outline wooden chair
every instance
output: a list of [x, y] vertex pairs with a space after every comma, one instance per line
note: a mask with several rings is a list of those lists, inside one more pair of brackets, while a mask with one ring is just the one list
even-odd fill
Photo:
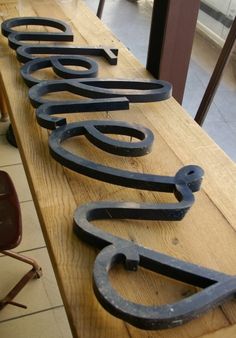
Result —
[[26, 306], [12, 301], [14, 298], [22, 289], [32, 278], [40, 278], [42, 274], [41, 269], [37, 263], [33, 260], [20, 254], [9, 251], [9, 250], [18, 246], [21, 240], [22, 236], [22, 227], [20, 207], [18, 199], [12, 180], [6, 172], [0, 170], [0, 253], [11, 257], [31, 265], [32, 269], [24, 275], [18, 283], [13, 288], [4, 298], [0, 300], [0, 310], [4, 308], [8, 304], [10, 304], [21, 307], [26, 308]]

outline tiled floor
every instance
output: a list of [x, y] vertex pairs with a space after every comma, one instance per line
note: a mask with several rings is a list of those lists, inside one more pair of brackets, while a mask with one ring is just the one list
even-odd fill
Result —
[[[0, 312], [0, 338], [35, 338], [43, 336], [47, 338], [70, 338], [71, 334], [57, 286], [33, 204], [32, 199], [27, 183], [18, 150], [10, 146], [4, 137], [9, 123], [0, 123], [0, 169], [8, 172], [15, 183], [21, 204], [24, 228], [23, 241], [16, 250], [38, 260], [43, 269], [43, 277], [28, 284], [15, 300], [28, 305], [27, 311], [10, 305]], [[103, 20], [111, 29], [132, 51], [143, 64], [145, 64], [146, 53], [151, 15], [151, 0], [106, 0], [106, 4], [104, 9]], [[231, 62], [226, 70], [221, 84], [203, 127], [234, 160], [236, 159], [236, 70]], [[211, 45], [198, 34], [196, 34], [183, 105], [193, 117], [199, 105], [200, 101], [217, 58], [218, 50]], [[9, 287], [26, 270], [24, 264], [0, 255], [1, 275], [0, 296], [2, 296]], [[85, 0], [95, 11], [99, 0]]]
[[[8, 122], [4, 123], [0, 123], [0, 169], [9, 173], [14, 182], [20, 202], [23, 221], [23, 238], [21, 243], [15, 251], [22, 253], [33, 258], [39, 263], [43, 270], [43, 274], [42, 278], [30, 281], [15, 299], [18, 302], [27, 305], [27, 309], [24, 309], [10, 305], [6, 306], [0, 313], [0, 338], [35, 338], [39, 337], [52, 338], [68, 338], [72, 337], [64, 309], [46, 247], [40, 227], [34, 207], [31, 195], [23, 168], [18, 150], [7, 143], [5, 136], [6, 130], [8, 126]], [[26, 272], [30, 270], [30, 266], [5, 256], [0, 255], [1, 274], [0, 297], [4, 296], [20, 279]]]

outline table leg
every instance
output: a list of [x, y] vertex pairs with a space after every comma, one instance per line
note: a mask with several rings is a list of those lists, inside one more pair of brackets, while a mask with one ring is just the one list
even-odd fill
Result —
[[101, 19], [102, 14], [105, 2], [105, 0], [100, 0], [99, 3], [97, 11], [97, 17]]
[[7, 106], [3, 92], [1, 88], [0, 89], [0, 108], [1, 116], [0, 121], [3, 122], [7, 121], [9, 119]]
[[154, 0], [151, 26], [146, 68], [155, 78], [165, 80], [171, 82], [173, 86], [173, 97], [181, 104], [182, 102], [191, 53], [193, 41], [200, 4], [200, 0]]
[[206, 90], [203, 97], [194, 120], [201, 126], [206, 118], [208, 111], [214, 98], [214, 96], [219, 85], [222, 74], [226, 65], [229, 60], [232, 51], [235, 44], [236, 36], [236, 17], [235, 17], [232, 25], [225, 42], [217, 62], [212, 74]]

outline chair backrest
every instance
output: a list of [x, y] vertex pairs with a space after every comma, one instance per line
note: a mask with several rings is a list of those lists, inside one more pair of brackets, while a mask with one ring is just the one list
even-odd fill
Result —
[[4, 171], [0, 171], [0, 251], [5, 250], [9, 250], [15, 247], [20, 243], [22, 235], [22, 225], [20, 207], [16, 191], [13, 183], [9, 175]]

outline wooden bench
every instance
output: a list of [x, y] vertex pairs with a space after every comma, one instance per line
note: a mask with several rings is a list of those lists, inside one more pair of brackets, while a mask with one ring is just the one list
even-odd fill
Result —
[[[100, 306], [92, 290], [92, 272], [97, 250], [81, 241], [72, 231], [73, 214], [77, 207], [87, 202], [105, 200], [143, 201], [160, 203], [173, 201], [168, 195], [125, 188], [90, 179], [63, 167], [50, 156], [48, 146], [48, 131], [36, 124], [35, 113], [28, 99], [28, 89], [21, 78], [15, 54], [7, 45], [7, 40], [1, 36], [1, 54], [0, 61], [2, 93], [9, 113], [32, 194], [74, 337], [166, 337], [170, 338], [183, 337], [233, 337], [236, 333], [236, 302], [229, 302], [180, 327], [162, 331], [142, 331], [112, 316]], [[115, 167], [124, 168], [135, 171], [165, 175], [174, 175], [182, 165], [198, 164], [206, 171], [201, 191], [196, 194], [196, 202], [185, 218], [181, 222], [133, 221], [97, 221], [96, 225], [107, 231], [168, 255], [209, 268], [235, 275], [236, 269], [236, 166], [190, 117], [174, 99], [171, 98], [164, 102], [131, 104], [129, 111], [102, 112], [89, 114], [89, 119], [113, 119], [138, 123], [151, 129], [156, 137], [151, 154], [138, 158], [125, 158], [107, 154], [97, 150], [85, 141], [81, 141], [80, 154], [92, 160]], [[74, 44], [95, 46], [100, 44], [119, 48], [119, 60], [117, 66], [111, 66], [98, 57], [100, 78], [150, 78], [149, 74], [135, 58], [87, 8], [82, 1], [77, 1], [78, 10], [74, 13], [71, 7], [53, 0], [49, 1], [30, 1], [20, 14], [26, 16], [48, 16], [51, 12], [54, 17], [71, 23], [75, 38]], [[181, 299], [193, 291], [191, 287], [159, 276], [149, 271], [142, 269], [135, 273], [127, 272], [120, 267], [111, 272], [110, 277], [115, 288], [127, 299], [145, 304], [164, 304]], [[5, 19], [18, 16], [16, 2], [0, 1], [0, 9], [5, 8]], [[67, 116], [68, 122], [88, 119], [86, 113]], [[66, 145], [77, 151], [76, 143], [72, 140]]]

